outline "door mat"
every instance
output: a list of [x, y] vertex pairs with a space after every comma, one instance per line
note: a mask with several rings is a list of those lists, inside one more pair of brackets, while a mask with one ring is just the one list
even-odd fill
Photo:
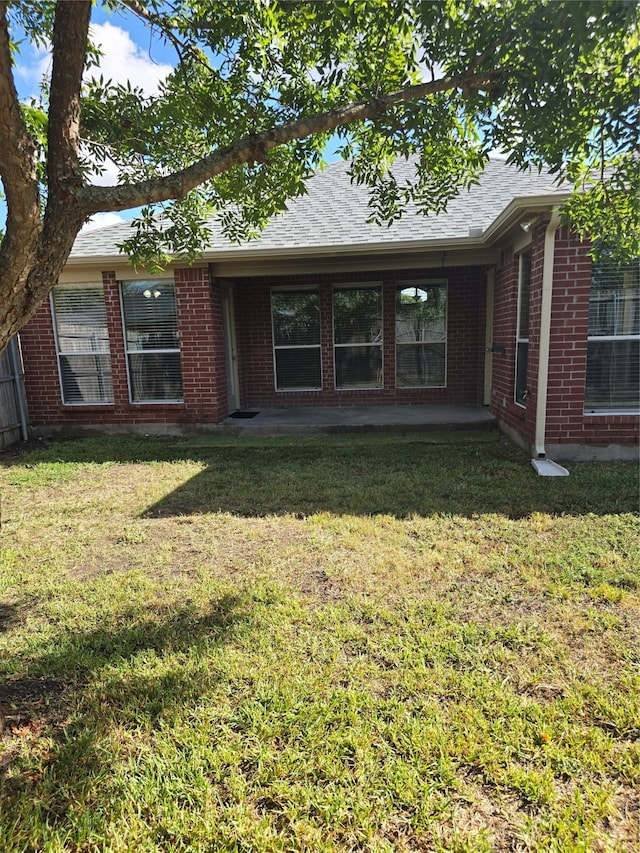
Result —
[[230, 414], [229, 418], [242, 419], [248, 419], [253, 418], [261, 413], [258, 411], [246, 411], [238, 410]]

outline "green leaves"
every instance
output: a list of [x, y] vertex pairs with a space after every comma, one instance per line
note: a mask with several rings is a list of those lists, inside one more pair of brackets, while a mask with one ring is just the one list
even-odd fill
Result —
[[640, 211], [638, 201], [640, 197], [640, 174], [637, 158], [632, 154], [618, 156], [609, 171], [594, 177], [591, 181], [585, 176], [585, 191], [575, 195], [564, 206], [565, 219], [583, 236], [595, 239], [593, 256], [614, 255], [620, 262], [636, 260], [639, 254], [640, 238]]
[[[501, 149], [517, 167], [543, 166], [576, 190], [564, 213], [573, 226], [628, 257], [640, 252], [637, 203], [640, 140], [637, 95], [640, 85], [640, 66], [637, 6], [624, 0], [481, 0], [448, 0], [434, 4], [413, 0], [306, 2], [286, 0], [176, 0], [170, 5], [151, 0], [142, 9], [136, 4], [109, 0], [104, 4], [116, 10], [124, 5], [143, 19], [153, 34], [175, 48], [175, 68], [154, 96], [137, 88], [94, 79], [84, 89], [81, 119], [85, 167], [95, 172], [111, 160], [117, 165], [120, 183], [158, 182], [220, 152], [242, 150], [221, 175], [204, 170], [200, 188], [181, 191], [178, 181], [172, 193], [181, 200], [170, 208], [171, 229], [145, 214], [130, 250], [137, 261], [162, 258], [168, 246], [192, 258], [206, 218], [219, 212], [224, 230], [231, 239], [243, 239], [258, 230], [294, 196], [301, 193], [332, 135], [328, 124], [298, 129], [268, 154], [261, 145], [268, 134], [297, 122], [355, 104], [369, 104], [368, 117], [337, 129], [337, 147], [351, 162], [354, 181], [372, 186], [371, 219], [390, 223], [412, 204], [425, 213], [442, 211], [453, 196], [476, 180], [491, 149]], [[54, 3], [12, 3], [11, 16], [28, 38], [40, 42], [51, 30]], [[22, 110], [30, 134], [45, 157], [47, 123], [44, 108], [32, 104]], [[421, 81], [455, 77], [439, 92], [420, 98], [410, 92], [392, 106], [383, 99]], [[395, 157], [417, 156], [415, 181], [400, 185], [389, 171]], [[102, 194], [95, 209], [119, 209], [119, 196]], [[93, 64], [97, 55], [88, 47]]]

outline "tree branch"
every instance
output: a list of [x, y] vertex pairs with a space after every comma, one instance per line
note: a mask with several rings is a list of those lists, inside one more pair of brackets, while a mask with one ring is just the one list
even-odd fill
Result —
[[405, 88], [370, 101], [352, 104], [296, 120], [241, 139], [233, 145], [217, 150], [184, 169], [166, 176], [120, 186], [104, 187], [97, 186], [85, 187], [77, 192], [78, 198], [87, 216], [99, 211], [116, 211], [185, 197], [195, 187], [233, 167], [250, 161], [259, 160], [275, 147], [319, 133], [327, 132], [352, 123], [375, 119], [398, 104], [422, 99], [440, 92], [456, 89], [468, 90], [485, 88], [494, 85], [502, 75], [500, 71], [448, 77]]
[[40, 233], [40, 204], [35, 153], [36, 147], [28, 132], [23, 119], [14, 82], [7, 17], [7, 2], [0, 2], [0, 173], [7, 204], [6, 232], [0, 248], [0, 279], [5, 278], [6, 265], [15, 263], [20, 267], [20, 259], [28, 257]]
[[7, 2], [0, 2], [0, 170], [8, 203], [21, 207], [29, 206], [23, 195], [29, 188], [36, 176], [35, 153], [35, 145], [28, 132], [22, 116], [18, 96], [14, 83], [7, 18], [6, 19]]
[[48, 176], [49, 198], [56, 197], [60, 200], [66, 193], [68, 187], [83, 184], [78, 153], [80, 137], [80, 110], [82, 79], [86, 59], [90, 16], [92, 4], [90, 0], [75, 0], [75, 2], [56, 2], [53, 38], [48, 140]]
[[195, 48], [188, 42], [182, 40], [166, 25], [165, 21], [162, 17], [151, 12], [137, 0], [119, 0], [120, 3], [152, 27], [156, 27], [171, 44], [182, 61], [184, 55], [187, 55], [201, 64], [212, 74], [217, 75], [217, 71], [211, 67], [201, 51]]

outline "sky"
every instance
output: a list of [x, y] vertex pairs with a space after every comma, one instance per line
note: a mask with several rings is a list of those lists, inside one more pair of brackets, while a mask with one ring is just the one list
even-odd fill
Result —
[[[107, 79], [120, 83], [130, 81], [150, 94], [156, 92], [159, 82], [171, 71], [171, 63], [175, 61], [175, 53], [157, 38], [152, 38], [149, 29], [133, 13], [125, 12], [110, 13], [99, 7], [93, 7], [91, 30], [94, 42], [100, 45], [103, 55], [99, 67], [90, 69], [88, 75], [98, 77], [102, 74]], [[41, 81], [50, 68], [50, 55], [46, 49], [37, 49], [25, 42], [22, 46], [15, 74], [15, 80], [20, 98], [24, 100], [37, 95]], [[96, 215], [83, 230], [109, 225], [131, 218], [137, 211], [124, 211], [120, 213], [105, 213]], [[109, 185], [116, 183], [116, 171], [108, 171], [94, 182]], [[6, 216], [5, 204], [0, 201], [0, 227]]]
[[[100, 45], [103, 55], [99, 65], [89, 70], [88, 76], [104, 77], [123, 84], [128, 80], [152, 95], [164, 77], [169, 73], [176, 58], [174, 50], [151, 32], [150, 28], [132, 13], [124, 9], [112, 12], [98, 5], [93, 7], [91, 29], [94, 43]], [[37, 95], [41, 81], [50, 68], [50, 54], [45, 48], [38, 49], [24, 41], [15, 74], [15, 80], [19, 95], [24, 100]], [[117, 213], [101, 213], [93, 217], [83, 230], [88, 230], [113, 224], [132, 218], [139, 209]], [[111, 185], [117, 182], [115, 170], [108, 170], [101, 176], [96, 176], [95, 183]], [[0, 198], [0, 231], [6, 217], [6, 207]]]
[[[176, 52], [149, 29], [137, 16], [125, 9], [112, 12], [99, 5], [93, 7], [91, 23], [92, 40], [100, 47], [103, 54], [99, 66], [91, 68], [87, 73], [86, 78], [102, 76], [117, 83], [124, 83], [128, 80], [137, 87], [143, 88], [148, 94], [153, 94], [176, 60]], [[41, 81], [50, 69], [50, 54], [46, 48], [38, 49], [26, 42], [22, 46], [15, 74], [15, 80], [20, 98], [25, 101], [38, 93]], [[114, 224], [131, 218], [138, 212], [139, 208], [129, 211], [102, 213], [96, 215], [84, 226], [83, 231]], [[111, 185], [117, 183], [116, 170], [112, 169], [93, 179], [96, 184]], [[6, 207], [0, 198], [0, 230], [6, 217]]]

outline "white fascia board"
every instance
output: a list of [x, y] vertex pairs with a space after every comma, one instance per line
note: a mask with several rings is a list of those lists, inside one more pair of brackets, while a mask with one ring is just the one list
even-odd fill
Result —
[[405, 252], [397, 255], [390, 253], [384, 256], [390, 260], [386, 265], [380, 256], [372, 253], [368, 254], [329, 256], [310, 258], [300, 257], [296, 258], [282, 257], [260, 260], [250, 257], [231, 259], [219, 259], [211, 263], [214, 275], [218, 277], [227, 278], [261, 276], [309, 274], [320, 275], [339, 272], [350, 272], [357, 273], [392, 268], [398, 270], [406, 270], [420, 268], [432, 271], [440, 270], [443, 266], [450, 267], [472, 266], [489, 267], [496, 265], [498, 258], [497, 249], [485, 249], [467, 251]]
[[[395, 255], [407, 252], [445, 252], [459, 250], [485, 249], [494, 243], [526, 213], [549, 211], [554, 207], [570, 198], [572, 192], [566, 191], [533, 196], [522, 196], [512, 199], [480, 236], [395, 241], [391, 240], [344, 244], [326, 244], [314, 246], [280, 246], [268, 248], [252, 248], [250, 243], [240, 247], [206, 249], [199, 260], [203, 264], [214, 262], [263, 260], [324, 257], [340, 255], [373, 254]], [[112, 254], [80, 255], [70, 256], [66, 266], [88, 266], [109, 269], [126, 266], [126, 256], [119, 252]], [[139, 277], [150, 277], [146, 272]], [[137, 277], [132, 273], [131, 278]]]
[[514, 197], [483, 233], [483, 240], [488, 243], [494, 242], [514, 225], [526, 213], [550, 212], [554, 208], [568, 200], [572, 194], [569, 190], [542, 195]]
[[65, 266], [70, 267], [84, 266], [99, 267], [105, 270], [112, 270], [115, 268], [122, 267], [127, 265], [127, 256], [119, 252], [112, 254], [99, 254], [71, 255], [67, 260]]
[[[446, 252], [456, 250], [476, 250], [485, 248], [485, 241], [481, 238], [466, 238], [433, 239], [425, 240], [334, 245], [330, 244], [315, 246], [277, 247], [263, 249], [247, 247], [224, 249], [206, 249], [198, 260], [199, 265], [205, 265], [212, 262], [242, 261], [247, 262], [253, 261], [316, 258], [364, 254], [369, 255], [395, 255], [410, 252]], [[86, 255], [69, 257], [66, 267], [89, 267], [110, 270], [126, 267], [126, 256], [119, 255]], [[149, 278], [154, 277], [143, 271], [136, 274], [131, 266], [130, 278]], [[182, 264], [179, 259], [174, 259], [170, 265]]]
[[332, 257], [336, 255], [380, 254], [389, 255], [401, 254], [406, 252], [439, 251], [447, 251], [455, 249], [477, 249], [484, 248], [484, 241], [480, 238], [464, 238], [392, 241], [345, 244], [340, 245], [326, 244], [315, 246], [278, 247], [264, 249], [238, 248], [228, 249], [214, 249], [203, 252], [202, 259], [211, 262], [233, 260], [267, 260], [289, 258], [301, 258]]

